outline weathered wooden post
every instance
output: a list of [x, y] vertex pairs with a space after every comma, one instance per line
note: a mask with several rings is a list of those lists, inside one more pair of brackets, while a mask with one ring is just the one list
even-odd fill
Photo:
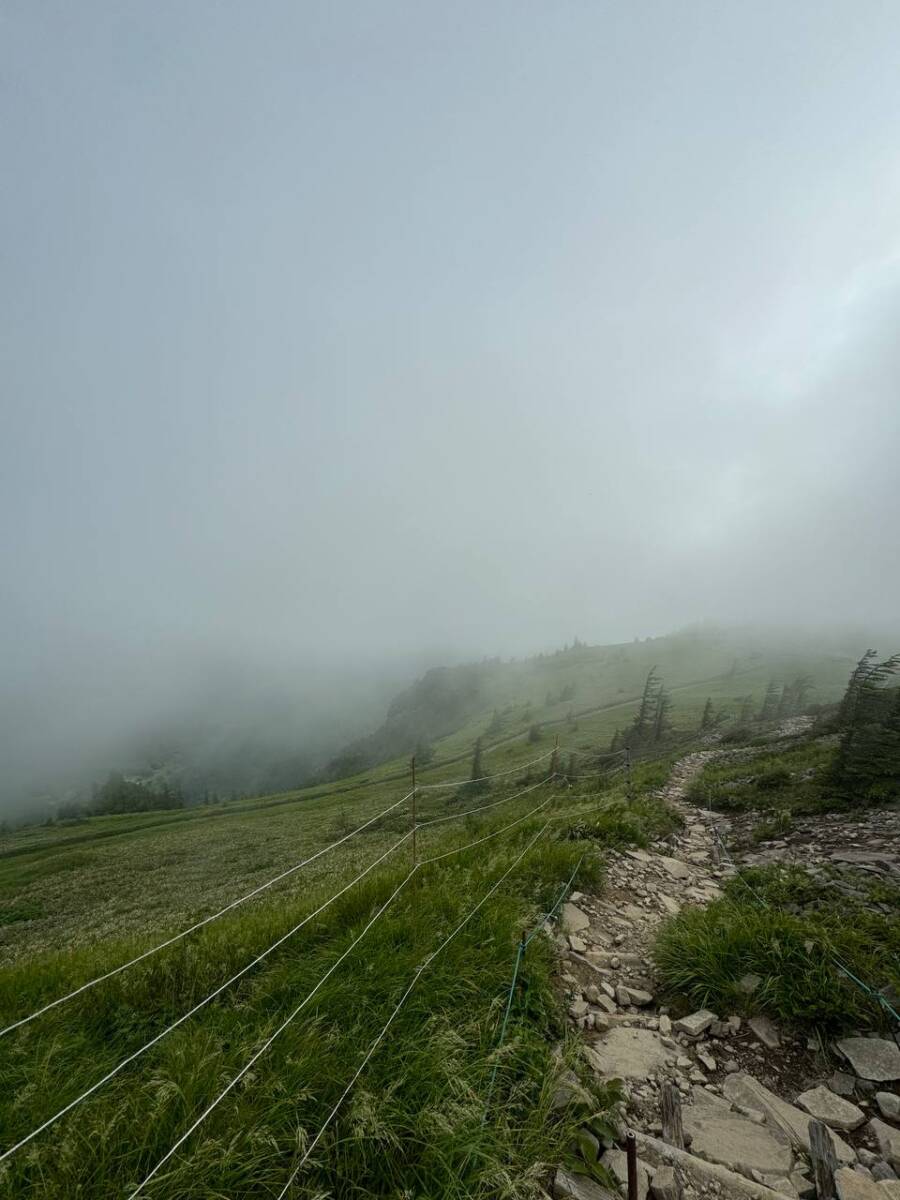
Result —
[[671, 1146], [681, 1150], [685, 1150], [680, 1093], [677, 1086], [667, 1082], [662, 1085], [660, 1093], [661, 1109], [662, 1139]]
[[837, 1160], [831, 1135], [827, 1127], [819, 1120], [810, 1120], [808, 1128], [810, 1143], [810, 1154], [818, 1200], [835, 1200], [835, 1187], [834, 1174], [837, 1168]]
[[636, 1143], [635, 1134], [631, 1131], [627, 1131], [626, 1140], [627, 1184], [628, 1200], [638, 1200], [638, 1179]]

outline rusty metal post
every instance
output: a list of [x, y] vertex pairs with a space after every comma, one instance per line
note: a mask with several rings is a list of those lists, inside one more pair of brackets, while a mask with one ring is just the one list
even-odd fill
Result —
[[638, 1181], [637, 1158], [636, 1141], [634, 1132], [628, 1131], [626, 1138], [627, 1184], [628, 1200], [638, 1200]]

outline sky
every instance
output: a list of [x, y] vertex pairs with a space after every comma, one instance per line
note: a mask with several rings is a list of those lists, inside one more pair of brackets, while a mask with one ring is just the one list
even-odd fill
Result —
[[900, 577], [900, 7], [890, 2], [622, 3], [237, 3], [69, 4], [7, 0], [0, 4], [0, 375], [1, 706], [36, 744], [65, 726], [74, 744], [91, 725], [171, 702], [223, 665], [245, 675], [525, 653], [571, 640], [624, 641], [703, 619], [895, 627]]

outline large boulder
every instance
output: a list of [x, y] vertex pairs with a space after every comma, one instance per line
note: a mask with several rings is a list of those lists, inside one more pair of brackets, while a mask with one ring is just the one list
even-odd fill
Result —
[[691, 1138], [691, 1153], [707, 1161], [721, 1164], [751, 1179], [753, 1171], [789, 1174], [793, 1163], [793, 1154], [789, 1139], [781, 1130], [764, 1127], [740, 1115], [727, 1113], [713, 1107], [704, 1105], [683, 1108], [683, 1128]]
[[659, 1035], [653, 1031], [625, 1026], [615, 1026], [591, 1047], [590, 1064], [601, 1078], [616, 1078], [646, 1080], [648, 1076], [662, 1069], [671, 1053], [663, 1044]]
[[[809, 1115], [798, 1108], [782, 1100], [749, 1074], [734, 1073], [727, 1076], [722, 1087], [723, 1095], [734, 1105], [764, 1113], [767, 1126], [780, 1129], [808, 1154], [809, 1150]], [[852, 1164], [856, 1159], [855, 1151], [835, 1133], [831, 1131], [830, 1135], [839, 1164]]]

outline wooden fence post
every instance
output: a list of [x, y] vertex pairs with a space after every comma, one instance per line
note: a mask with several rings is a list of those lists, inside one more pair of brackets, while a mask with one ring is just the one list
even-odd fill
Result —
[[834, 1200], [835, 1194], [834, 1174], [837, 1167], [837, 1161], [831, 1134], [825, 1125], [817, 1120], [810, 1120], [808, 1128], [810, 1143], [810, 1154], [818, 1200]]
[[680, 1150], [685, 1150], [683, 1129], [680, 1092], [677, 1086], [671, 1083], [664, 1083], [660, 1091], [662, 1132], [662, 1140]]

